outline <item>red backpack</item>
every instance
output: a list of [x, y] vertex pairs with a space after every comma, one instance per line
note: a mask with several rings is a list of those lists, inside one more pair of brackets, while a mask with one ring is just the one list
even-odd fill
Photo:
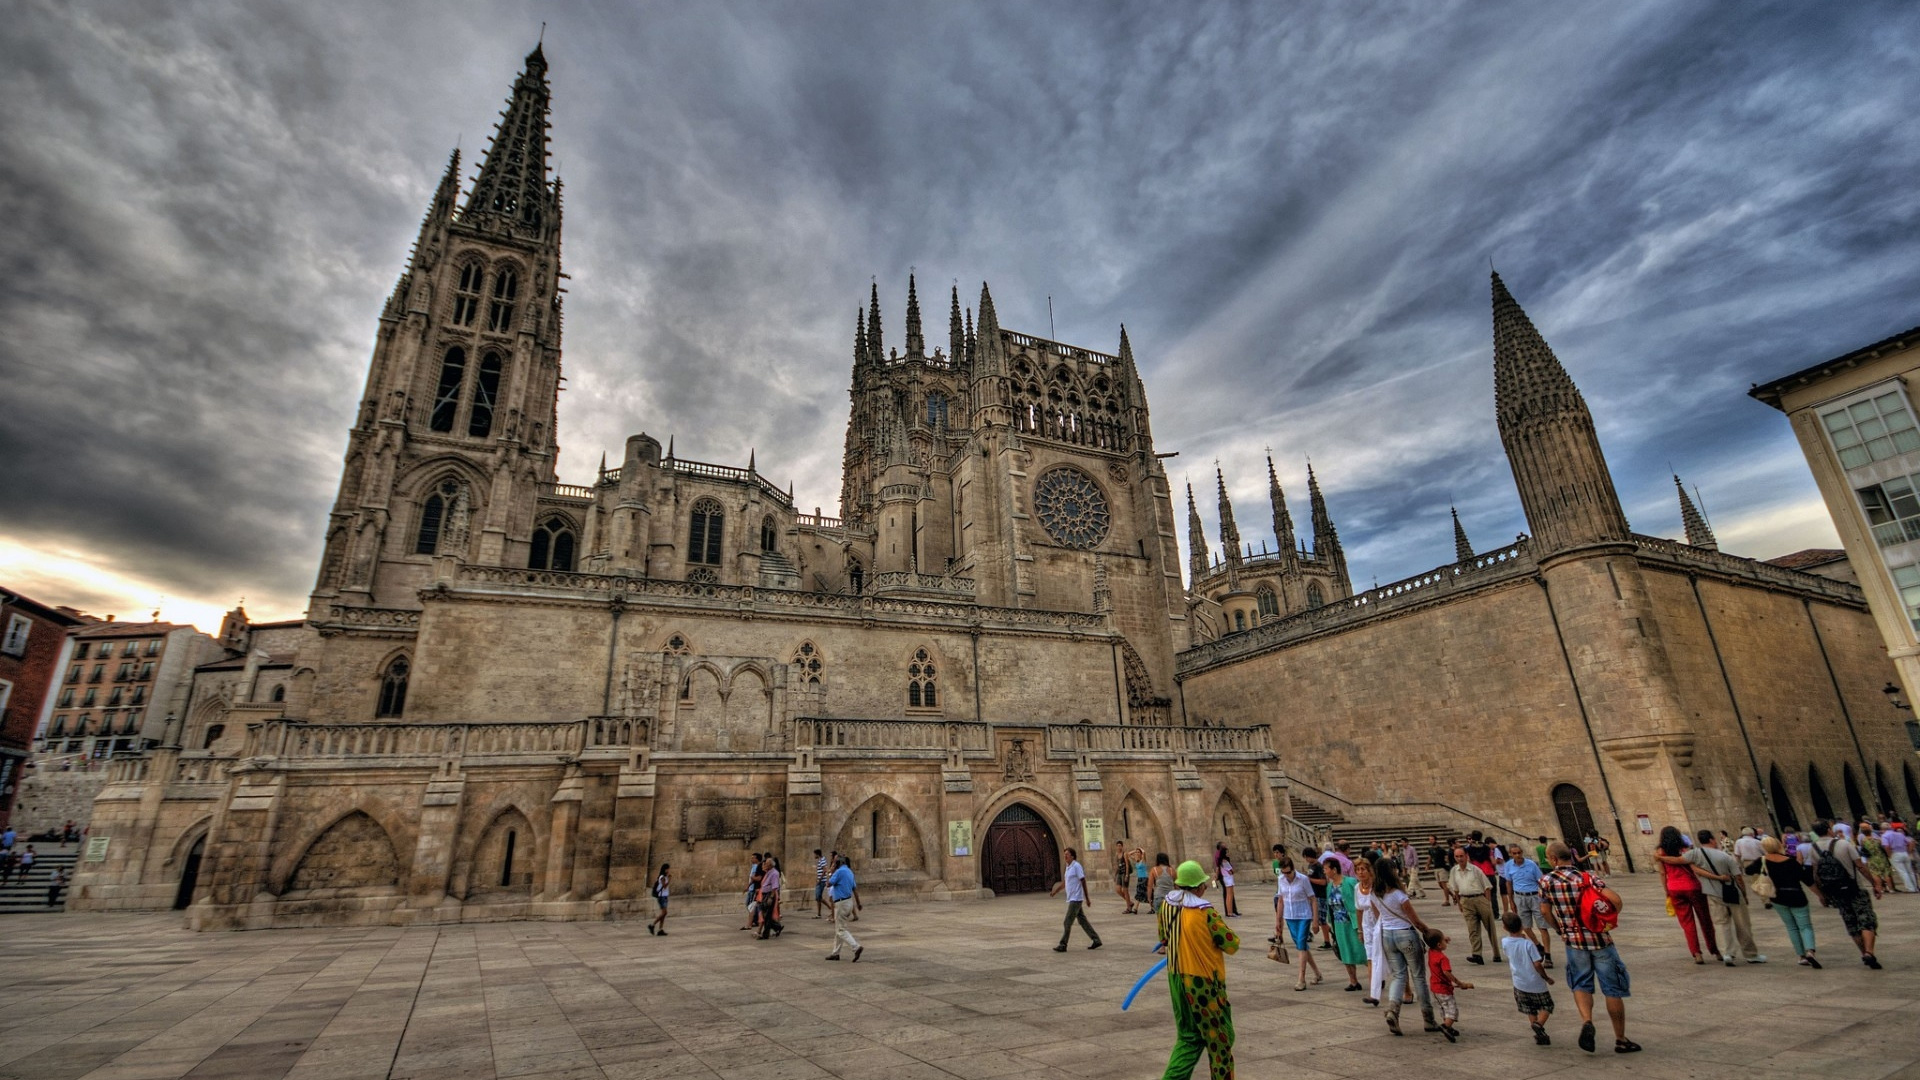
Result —
[[1594, 886], [1591, 874], [1582, 872], [1577, 899], [1578, 920], [1586, 930], [1596, 933], [1609, 933], [1617, 927], [1619, 919], [1619, 910]]

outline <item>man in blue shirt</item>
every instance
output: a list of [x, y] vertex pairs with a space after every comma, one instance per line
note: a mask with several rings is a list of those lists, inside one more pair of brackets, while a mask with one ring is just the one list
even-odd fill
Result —
[[1543, 967], [1551, 968], [1550, 938], [1541, 906], [1540, 886], [1545, 873], [1537, 862], [1524, 858], [1520, 844], [1510, 844], [1507, 850], [1508, 857], [1499, 868], [1503, 891], [1507, 893], [1507, 909], [1517, 915], [1521, 924], [1521, 934], [1539, 948]]
[[1086, 918], [1084, 908], [1088, 901], [1084, 869], [1078, 861], [1076, 848], [1065, 848], [1066, 865], [1062, 881], [1055, 883], [1049, 891], [1049, 896], [1058, 895], [1064, 887], [1066, 895], [1067, 908], [1061, 941], [1054, 949], [1057, 953], [1066, 951], [1069, 937], [1076, 921], [1092, 940], [1087, 949], [1099, 949], [1102, 943], [1097, 933]]
[[857, 963], [864, 949], [850, 932], [848, 926], [853, 917], [856, 882], [845, 855], [841, 855], [837, 867], [827, 879], [827, 890], [833, 902], [835, 930], [835, 948], [825, 959], [836, 962], [840, 959], [843, 945], [853, 948], [851, 962]]

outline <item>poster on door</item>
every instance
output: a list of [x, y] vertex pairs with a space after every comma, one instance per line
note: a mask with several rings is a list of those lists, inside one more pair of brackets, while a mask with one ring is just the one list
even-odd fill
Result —
[[970, 820], [949, 820], [948, 825], [949, 853], [955, 857], [965, 857], [970, 855], [972, 833]]
[[1099, 818], [1084, 818], [1083, 823], [1083, 839], [1086, 850], [1090, 852], [1103, 850], [1103, 820]]

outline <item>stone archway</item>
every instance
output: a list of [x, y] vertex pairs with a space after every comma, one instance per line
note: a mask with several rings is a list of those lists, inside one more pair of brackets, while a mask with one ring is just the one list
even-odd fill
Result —
[[1551, 795], [1563, 840], [1584, 856], [1583, 842], [1586, 837], [1599, 835], [1585, 794], [1577, 785], [1562, 783], [1553, 788]]
[[1059, 877], [1059, 846], [1044, 818], [1028, 805], [1015, 802], [1000, 812], [988, 828], [982, 850], [982, 883], [997, 895], [1046, 891]]

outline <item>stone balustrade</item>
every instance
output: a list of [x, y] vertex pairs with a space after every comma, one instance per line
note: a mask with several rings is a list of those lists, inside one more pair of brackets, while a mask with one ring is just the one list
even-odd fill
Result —
[[523, 758], [566, 760], [577, 757], [587, 749], [624, 749], [647, 746], [652, 727], [646, 718], [596, 717], [583, 720], [548, 723], [320, 724], [276, 720], [250, 725], [243, 759], [298, 763], [334, 761], [416, 763], [421, 761]]
[[1123, 757], [1137, 755], [1208, 757], [1212, 756], [1265, 758], [1273, 756], [1269, 727], [1264, 726], [1246, 727], [1197, 727], [1102, 724], [1047, 725], [1046, 746], [1049, 757], [1064, 757], [1087, 753], [1097, 757]]
[[1761, 584], [1785, 587], [1796, 592], [1812, 593], [1855, 606], [1865, 606], [1864, 593], [1856, 585], [1759, 561], [1692, 546], [1675, 540], [1636, 534], [1632, 537], [1645, 561], [1654, 564], [1663, 563], [1691, 571], [1702, 571]]
[[873, 720], [801, 719], [796, 722], [796, 747], [816, 750], [907, 751], [931, 751], [942, 754], [952, 749], [985, 753], [989, 750], [988, 724], [934, 720]]

